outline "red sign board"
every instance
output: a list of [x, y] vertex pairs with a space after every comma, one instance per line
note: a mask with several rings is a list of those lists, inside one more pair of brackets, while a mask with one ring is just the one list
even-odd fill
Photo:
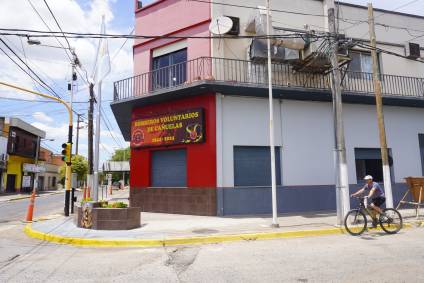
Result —
[[204, 141], [204, 136], [203, 109], [199, 108], [174, 112], [156, 116], [139, 119], [132, 121], [131, 130], [131, 148], [140, 147], [157, 146], [181, 144], [189, 144], [200, 143]]

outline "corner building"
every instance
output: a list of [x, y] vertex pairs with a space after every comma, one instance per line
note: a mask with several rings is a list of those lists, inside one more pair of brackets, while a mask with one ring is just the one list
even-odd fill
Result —
[[[137, 35], [163, 35], [169, 38], [136, 39], [133, 46], [134, 62], [134, 76], [114, 83], [112, 110], [125, 139], [131, 141], [130, 202], [144, 211], [204, 215], [270, 214], [271, 206], [267, 71], [262, 42], [238, 36], [260, 34], [261, 10], [183, 0], [160, 0], [141, 8], [135, 0], [135, 31]], [[287, 212], [336, 210], [336, 200], [334, 166], [334, 140], [331, 95], [327, 62], [313, 59], [324, 50], [312, 42], [299, 49], [292, 49], [275, 45], [272, 65], [274, 104], [278, 212]], [[384, 111], [392, 177], [393, 196], [396, 204], [405, 190], [404, 178], [408, 176], [421, 176], [424, 172], [424, 64], [380, 52], [379, 65], [382, 79]], [[370, 174], [382, 183], [382, 170], [371, 68], [370, 51], [352, 43], [340, 51], [339, 60], [344, 64], [343, 95], [343, 114], [350, 185], [352, 191], [361, 185], [363, 176]], [[287, 1], [272, 1], [272, 9], [301, 12], [305, 15], [272, 12], [273, 33], [305, 32], [309, 30], [326, 31], [328, 2], [315, 0]], [[345, 19], [358, 19], [358, 24], [346, 30], [345, 36], [359, 42], [367, 39], [368, 26], [359, 22], [367, 19], [367, 7], [341, 3], [338, 8]], [[407, 31], [376, 26], [376, 30], [379, 48], [405, 55], [405, 43], [412, 38]], [[375, 9], [375, 14], [381, 24], [397, 23], [411, 29], [424, 23], [424, 17]], [[220, 16], [229, 16], [233, 22], [233, 27], [224, 38], [210, 38], [209, 25]], [[424, 42], [422, 38], [416, 40], [413, 47], [423, 53]], [[254, 0], [242, 3], [256, 7], [264, 2]], [[353, 24], [340, 20], [340, 31]], [[237, 1], [228, 0], [223, 3], [239, 5]], [[415, 53], [411, 55], [416, 59], [422, 55]]]

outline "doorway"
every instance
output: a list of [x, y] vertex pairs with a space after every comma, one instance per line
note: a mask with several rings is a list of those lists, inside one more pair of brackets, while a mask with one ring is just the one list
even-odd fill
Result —
[[15, 187], [16, 175], [12, 174], [8, 174], [7, 177], [6, 192], [13, 193], [11, 192], [15, 192]]

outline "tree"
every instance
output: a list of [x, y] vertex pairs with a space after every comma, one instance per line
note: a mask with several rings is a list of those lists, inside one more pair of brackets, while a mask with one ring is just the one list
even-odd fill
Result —
[[[120, 149], [116, 149], [114, 153], [111, 158], [111, 161], [129, 161], [131, 153], [130, 147], [126, 147], [128, 148]], [[112, 182], [114, 182], [122, 180], [122, 173], [119, 173], [115, 172], [113, 173], [112, 174]], [[130, 177], [128, 175], [127, 173], [126, 180]]]
[[[72, 163], [71, 167], [72, 169], [72, 173], [77, 173], [77, 176], [78, 180], [85, 180], [87, 174], [88, 168], [88, 163], [85, 157], [84, 157], [80, 155], [76, 155], [72, 156]], [[65, 177], [66, 165], [64, 164], [60, 169], [60, 173], [61, 179], [64, 179]]]
[[111, 161], [128, 161], [130, 158], [131, 153], [130, 148], [131, 147], [128, 147], [124, 149], [119, 149], [115, 150], [115, 151], [111, 159]]

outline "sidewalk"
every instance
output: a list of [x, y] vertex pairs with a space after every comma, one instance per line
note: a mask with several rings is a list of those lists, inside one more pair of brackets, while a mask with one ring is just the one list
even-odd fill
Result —
[[[31, 197], [31, 193], [1, 193], [0, 196], [0, 203], [5, 202], [19, 200], [23, 199], [27, 199]], [[40, 191], [36, 193], [36, 197], [41, 197], [39, 196], [45, 195], [60, 194], [64, 192], [64, 190], [53, 190], [49, 191]]]
[[[25, 232], [31, 237], [53, 242], [81, 246], [104, 247], [147, 247], [215, 243], [233, 241], [301, 237], [340, 234], [344, 233], [342, 229], [335, 226], [337, 216], [333, 213], [319, 213], [296, 215], [281, 215], [278, 219], [280, 228], [270, 228], [271, 216], [230, 217], [218, 217], [183, 215], [141, 212], [141, 227], [133, 230], [114, 231], [96, 230], [77, 228], [72, 217], [67, 218], [61, 217], [45, 221], [38, 222], [26, 226]], [[414, 226], [420, 226], [422, 222], [418, 222], [413, 218], [406, 218], [404, 228], [410, 228]], [[402, 211], [402, 214], [414, 215], [414, 211]]]

